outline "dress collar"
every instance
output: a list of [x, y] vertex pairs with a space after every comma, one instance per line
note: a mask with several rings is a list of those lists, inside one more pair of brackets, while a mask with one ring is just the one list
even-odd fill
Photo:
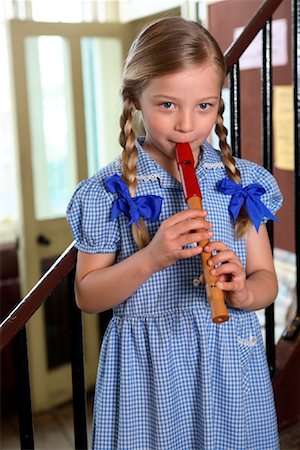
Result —
[[[166, 188], [173, 188], [182, 189], [180, 182], [176, 180], [173, 176], [164, 169], [146, 152], [142, 149], [143, 138], [139, 138], [136, 143], [139, 155], [137, 165], [137, 176], [139, 180], [148, 181], [159, 180], [161, 187]], [[216, 169], [222, 169], [224, 165], [221, 159], [220, 151], [213, 148], [206, 140], [202, 145], [202, 151], [199, 156], [199, 160], [196, 169], [196, 174], [198, 178], [202, 178], [207, 174], [209, 170]]]
[[198, 178], [202, 178], [209, 173], [210, 170], [224, 169], [224, 165], [222, 161], [221, 154], [220, 150], [213, 148], [206, 140], [202, 145], [202, 151], [199, 156], [199, 160], [196, 169], [196, 174]]

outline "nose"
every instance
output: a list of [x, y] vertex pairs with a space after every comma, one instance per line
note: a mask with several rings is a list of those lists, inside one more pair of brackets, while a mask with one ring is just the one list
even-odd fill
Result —
[[183, 110], [178, 112], [176, 119], [175, 128], [176, 131], [185, 132], [189, 132], [193, 130], [193, 119], [192, 112], [185, 110]]

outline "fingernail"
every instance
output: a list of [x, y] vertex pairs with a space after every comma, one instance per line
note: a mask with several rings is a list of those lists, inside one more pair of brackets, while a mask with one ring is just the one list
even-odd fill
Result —
[[220, 289], [224, 288], [223, 287], [223, 286], [222, 282], [218, 282], [220, 281], [216, 282], [216, 287]]

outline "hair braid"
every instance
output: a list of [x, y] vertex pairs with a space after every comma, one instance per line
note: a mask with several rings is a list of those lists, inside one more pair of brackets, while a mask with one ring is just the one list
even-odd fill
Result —
[[[125, 183], [127, 184], [131, 197], [134, 197], [136, 190], [137, 183], [136, 172], [136, 165], [138, 158], [138, 152], [135, 143], [136, 136], [133, 130], [133, 119], [134, 103], [129, 99], [125, 99], [123, 105], [123, 111], [120, 118], [120, 125], [121, 129], [119, 139], [120, 144], [123, 148], [121, 157], [122, 159], [122, 177]], [[139, 227], [135, 224], [132, 225], [132, 230], [134, 239], [139, 248], [145, 247], [150, 241], [150, 237], [146, 225], [140, 217], [139, 222]]]
[[120, 118], [120, 127], [121, 129], [119, 139], [120, 144], [123, 148], [122, 155], [122, 176], [128, 187], [128, 188], [132, 198], [135, 194], [136, 186], [137, 182], [136, 177], [136, 164], [138, 157], [137, 149], [135, 145], [135, 139], [136, 137], [132, 127], [133, 119], [133, 115], [132, 115], [134, 107], [133, 103], [129, 100], [126, 99], [124, 102], [122, 114]]
[[[227, 142], [227, 138], [228, 132], [223, 122], [224, 102], [222, 98], [220, 100], [219, 109], [216, 122], [215, 131], [219, 139], [219, 146], [221, 150], [222, 159], [226, 169], [227, 174], [229, 178], [239, 184], [241, 180], [240, 172], [238, 168], [236, 167], [236, 163], [229, 145]], [[250, 226], [251, 222], [245, 207], [243, 205], [237, 219], [235, 230], [238, 237], [244, 236]]]
[[[138, 134], [138, 129], [135, 120], [139, 111], [139, 101], [143, 91], [155, 78], [174, 73], [198, 65], [211, 64], [215, 67], [220, 79], [220, 89], [223, 85], [226, 72], [224, 56], [217, 42], [205, 28], [198, 23], [174, 16], [159, 19], [146, 26], [132, 43], [124, 65], [121, 88], [121, 95], [123, 102], [123, 110], [120, 120], [121, 129], [119, 141], [123, 149], [122, 154], [122, 172], [123, 178], [127, 185], [131, 196], [135, 195], [137, 184], [136, 167], [138, 156], [138, 151], [135, 144], [135, 139]], [[240, 184], [240, 173], [236, 166], [229, 146], [226, 141], [227, 131], [223, 124], [223, 116], [224, 104], [221, 99], [216, 126], [216, 132], [219, 137], [222, 155], [228, 176], [233, 180]], [[133, 231], [134, 239], [140, 249], [149, 243], [149, 234], [144, 223], [140, 219], [139, 226], [133, 225]], [[246, 215], [241, 228], [243, 235], [246, 229], [244, 224], [250, 221]], [[237, 229], [242, 221], [242, 209], [238, 219]]]

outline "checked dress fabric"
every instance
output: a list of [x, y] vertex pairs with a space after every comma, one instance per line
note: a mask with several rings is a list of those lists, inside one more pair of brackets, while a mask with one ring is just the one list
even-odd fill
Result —
[[[276, 418], [272, 390], [259, 323], [255, 313], [229, 308], [230, 320], [222, 324], [213, 324], [203, 285], [195, 287], [193, 281], [201, 272], [201, 261], [199, 256], [181, 261], [155, 274], [128, 299], [115, 308], [102, 343], [95, 393], [92, 448], [96, 450], [193, 450], [275, 450], [279, 449]], [[80, 183], [68, 206], [67, 215], [78, 249], [88, 253], [116, 253], [116, 263], [137, 251], [125, 213], [120, 215], [114, 220], [110, 221], [112, 206], [117, 196], [106, 189], [105, 182], [108, 177], [120, 173], [120, 161], [116, 160], [92, 177]], [[228, 208], [230, 197], [218, 191], [216, 185], [226, 174], [219, 152], [204, 142], [196, 171], [203, 197], [203, 207], [209, 211], [209, 219], [213, 224], [214, 240], [222, 240], [230, 248], [234, 249], [245, 266], [246, 259], [245, 239], [237, 240]], [[138, 181], [137, 196], [157, 195], [163, 198], [160, 216], [155, 222], [145, 220], [152, 238], [163, 220], [186, 208], [181, 184], [162, 168], [143, 150], [140, 140], [137, 144], [139, 155], [137, 167]], [[255, 182], [260, 183], [266, 191], [260, 198], [273, 215], [282, 204], [282, 197], [274, 177], [263, 168], [251, 162], [237, 159], [237, 165], [241, 173], [243, 187]]]

